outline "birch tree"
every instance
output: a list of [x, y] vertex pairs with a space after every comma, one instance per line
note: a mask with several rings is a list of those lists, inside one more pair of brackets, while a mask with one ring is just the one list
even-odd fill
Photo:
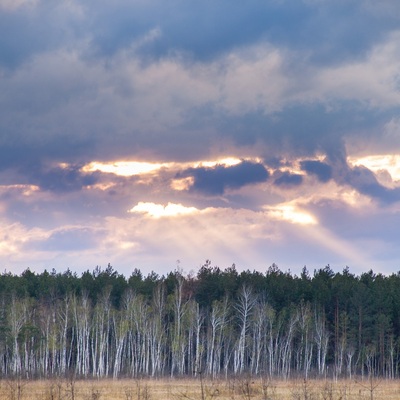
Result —
[[296, 327], [298, 322], [298, 313], [293, 310], [288, 311], [288, 319], [285, 328], [283, 332], [280, 349], [281, 371], [282, 377], [286, 379], [290, 376], [291, 366], [291, 362], [293, 350], [293, 340], [295, 332]]
[[238, 338], [234, 356], [234, 372], [235, 374], [244, 372], [245, 366], [245, 356], [248, 344], [247, 341], [251, 314], [255, 304], [256, 304], [256, 297], [250, 287], [246, 285], [243, 285], [239, 293], [238, 299], [235, 305], [235, 309], [237, 313], [237, 317], [239, 321], [239, 336]]
[[186, 302], [183, 296], [183, 291], [184, 279], [181, 273], [178, 270], [175, 275], [176, 277], [176, 283], [174, 292], [172, 298], [173, 326], [171, 330], [171, 376], [174, 376], [175, 373], [182, 374], [184, 373], [185, 357], [185, 341], [183, 321], [186, 310]]
[[224, 339], [224, 333], [228, 319], [228, 298], [226, 295], [223, 301], [215, 301], [213, 302], [209, 320], [207, 347], [206, 366], [206, 372], [214, 378], [220, 373], [222, 358], [222, 351]]
[[314, 338], [316, 345], [316, 351], [318, 374], [321, 376], [325, 374], [326, 370], [326, 359], [328, 350], [329, 340], [329, 333], [326, 327], [325, 317], [323, 313], [318, 313], [315, 310], [314, 316], [315, 334]]
[[121, 372], [122, 368], [123, 354], [126, 337], [129, 327], [129, 323], [126, 317], [126, 313], [122, 311], [118, 310], [113, 310], [112, 319], [114, 336], [114, 352], [113, 375], [113, 379], [118, 378]]
[[110, 298], [111, 291], [110, 287], [106, 287], [103, 291], [94, 309], [92, 331], [91, 345], [92, 355], [92, 374], [94, 377], [101, 378], [107, 376], [109, 372], [110, 340], [111, 305]]
[[21, 360], [20, 348], [18, 340], [19, 335], [23, 327], [27, 320], [28, 307], [27, 303], [27, 299], [18, 299], [14, 296], [12, 296], [10, 305], [8, 313], [8, 324], [10, 328], [10, 337], [12, 345], [11, 372], [14, 375], [20, 375], [22, 367]]
[[296, 345], [296, 366], [297, 372], [303, 372], [306, 380], [311, 367], [313, 351], [313, 332], [312, 315], [309, 304], [305, 304], [302, 302], [299, 306], [297, 314], [299, 338], [299, 341]]
[[91, 317], [91, 307], [88, 295], [85, 291], [80, 297], [73, 296], [72, 301], [72, 310], [74, 318], [74, 325], [76, 344], [76, 354], [75, 365], [76, 374], [85, 377], [87, 377], [90, 372], [89, 365], [90, 367], [90, 339]]
[[150, 346], [151, 372], [151, 376], [162, 375], [165, 368], [165, 359], [167, 334], [164, 323], [166, 318], [166, 309], [165, 288], [164, 284], [160, 283], [156, 287], [153, 294], [149, 318], [149, 336]]

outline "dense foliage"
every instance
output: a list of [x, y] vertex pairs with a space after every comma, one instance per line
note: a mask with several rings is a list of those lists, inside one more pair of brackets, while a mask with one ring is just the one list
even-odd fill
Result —
[[39, 377], [72, 374], [82, 377], [192, 375], [203, 373], [212, 376], [248, 373], [283, 377], [296, 376], [351, 376], [357, 374], [377, 375], [394, 378], [400, 374], [400, 273], [386, 276], [370, 271], [355, 277], [347, 268], [335, 274], [329, 266], [315, 271], [311, 276], [305, 267], [299, 276], [281, 270], [274, 264], [265, 273], [246, 271], [238, 273], [234, 266], [223, 270], [206, 261], [195, 276], [184, 276], [178, 269], [163, 277], [153, 272], [145, 276], [136, 268], [128, 279], [109, 266], [104, 270], [97, 268], [92, 272], [86, 271], [80, 276], [70, 271], [35, 274], [28, 269], [19, 276], [8, 273], [0, 274], [0, 374]]

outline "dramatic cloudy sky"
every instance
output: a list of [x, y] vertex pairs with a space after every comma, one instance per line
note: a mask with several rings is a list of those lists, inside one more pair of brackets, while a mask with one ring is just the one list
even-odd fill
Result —
[[19, 273], [28, 267], [37, 271], [48, 269], [81, 271], [110, 263], [120, 272], [129, 275], [133, 268], [164, 274], [176, 268], [178, 259], [181, 269], [195, 271], [207, 259], [224, 269], [235, 263], [238, 269], [264, 270], [274, 262], [282, 269], [298, 273], [305, 264], [311, 270], [329, 265], [340, 272], [346, 265], [356, 274], [372, 269], [376, 272], [389, 273], [400, 270], [400, 12], [399, 0], [169, 0], [0, 0], [0, 269]]

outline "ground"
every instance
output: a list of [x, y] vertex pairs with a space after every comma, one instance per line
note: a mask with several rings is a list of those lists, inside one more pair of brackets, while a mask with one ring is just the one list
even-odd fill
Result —
[[240, 378], [235, 378], [219, 380], [165, 379], [77, 380], [54, 379], [33, 381], [18, 379], [4, 379], [0, 381], [0, 400], [126, 400], [208, 400], [212, 399], [229, 400], [363, 400], [377, 400], [381, 399], [390, 400], [400, 399], [400, 382], [393, 380], [340, 380], [336, 382], [329, 380], [306, 380], [302, 379], [285, 381], [279, 380]]

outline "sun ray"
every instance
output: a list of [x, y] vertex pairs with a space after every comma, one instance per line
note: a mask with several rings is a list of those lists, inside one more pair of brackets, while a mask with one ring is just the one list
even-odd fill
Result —
[[328, 249], [342, 258], [347, 264], [358, 266], [362, 266], [365, 268], [371, 263], [365, 255], [366, 251], [358, 249], [348, 241], [340, 238], [328, 229], [318, 225], [307, 225], [302, 230], [302, 236], [306, 235], [316, 244]]

